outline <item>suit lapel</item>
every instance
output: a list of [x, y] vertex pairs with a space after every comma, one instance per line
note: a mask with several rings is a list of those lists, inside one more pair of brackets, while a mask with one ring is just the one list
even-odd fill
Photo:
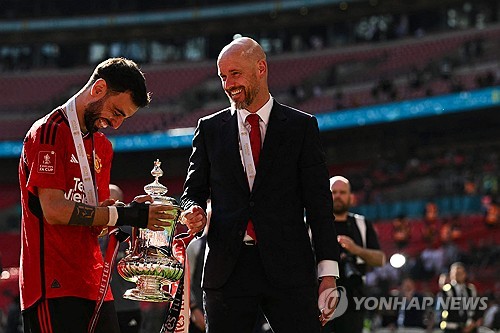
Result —
[[281, 144], [282, 139], [286, 129], [286, 122], [287, 118], [283, 111], [283, 106], [277, 102], [275, 101], [271, 111], [268, 126], [267, 128], [263, 146], [260, 155], [259, 164], [256, 171], [256, 176], [252, 191], [255, 192], [268, 174], [271, 169], [274, 162], [274, 158], [278, 155], [277, 152]]
[[242, 187], [245, 190], [249, 192], [249, 185], [242, 164], [239, 146], [239, 138], [237, 118], [237, 113], [231, 114], [231, 110], [229, 109], [225, 113], [222, 118], [220, 130], [221, 140], [221, 144], [224, 150], [224, 154], [227, 158], [227, 175], [233, 174], [238, 182]]

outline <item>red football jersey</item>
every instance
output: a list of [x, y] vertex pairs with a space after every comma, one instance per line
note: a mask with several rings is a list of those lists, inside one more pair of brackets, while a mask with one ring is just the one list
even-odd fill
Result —
[[[41, 299], [68, 296], [80, 297], [93, 300], [97, 299], [103, 264], [103, 260], [98, 241], [100, 227], [71, 226], [67, 225], [49, 225], [43, 216], [38, 195], [38, 188], [60, 189], [64, 191], [66, 199], [82, 203], [85, 197], [78, 158], [66, 115], [61, 109], [56, 109], [43, 118], [35, 122], [25, 137], [19, 168], [22, 212], [21, 233], [22, 242], [21, 247], [20, 281], [21, 306], [22, 311]], [[111, 142], [101, 133], [94, 133], [95, 160], [94, 160], [95, 180], [99, 202], [109, 198], [109, 187], [111, 163], [113, 155]], [[83, 139], [90, 167], [92, 162], [92, 143], [91, 136], [87, 134]], [[112, 295], [109, 289], [105, 300], [112, 300]]]

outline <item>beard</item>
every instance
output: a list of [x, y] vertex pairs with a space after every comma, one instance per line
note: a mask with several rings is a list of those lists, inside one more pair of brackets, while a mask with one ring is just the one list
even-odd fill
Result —
[[334, 214], [336, 214], [340, 215], [345, 213], [348, 212], [349, 207], [349, 203], [345, 203], [341, 201], [337, 200], [334, 200], [333, 205], [333, 210]]
[[97, 120], [101, 117], [101, 113], [104, 103], [107, 98], [106, 96], [99, 100], [88, 104], [85, 110], [84, 116], [84, 120], [85, 126], [88, 132], [93, 133], [97, 132], [99, 129], [95, 124]]
[[[240, 87], [244, 90], [245, 97], [243, 101], [235, 101], [230, 97], [230, 93], [226, 92], [229, 98], [232, 107], [236, 109], [248, 109], [248, 108], [253, 102], [257, 96], [260, 90], [260, 88], [257, 84], [253, 84], [247, 87]], [[258, 81], [257, 80], [256, 76], [254, 76], [254, 82]], [[241, 89], [239, 88], [235, 88], [237, 89], [233, 89], [231, 90]]]

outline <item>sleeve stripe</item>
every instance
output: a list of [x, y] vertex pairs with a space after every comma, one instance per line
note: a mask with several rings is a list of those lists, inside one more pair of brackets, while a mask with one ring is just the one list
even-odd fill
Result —
[[64, 121], [64, 119], [59, 112], [57, 112], [52, 115], [51, 115], [47, 121], [47, 122], [42, 125], [41, 139], [41, 144], [48, 144], [53, 145], [55, 144], [57, 129], [60, 123]]

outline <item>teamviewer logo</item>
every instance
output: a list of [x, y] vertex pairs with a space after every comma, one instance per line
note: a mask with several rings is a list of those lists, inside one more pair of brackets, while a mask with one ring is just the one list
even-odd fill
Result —
[[323, 325], [327, 322], [342, 315], [346, 312], [348, 305], [348, 301], [345, 288], [341, 286], [327, 289], [321, 293], [318, 299], [318, 306], [321, 312], [320, 319]]

